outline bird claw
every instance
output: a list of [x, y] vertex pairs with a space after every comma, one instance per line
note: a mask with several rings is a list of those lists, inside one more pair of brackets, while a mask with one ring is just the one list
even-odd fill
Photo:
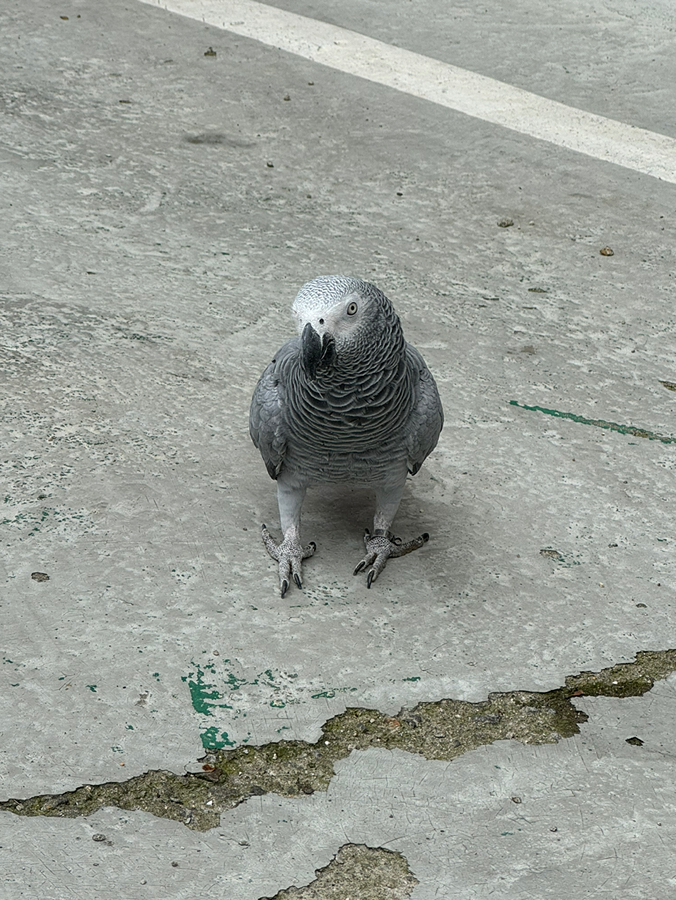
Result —
[[367, 576], [367, 588], [370, 588], [372, 584], [385, 567], [388, 559], [403, 556], [423, 546], [429, 539], [429, 534], [425, 533], [412, 540], [405, 542], [388, 532], [381, 532], [377, 531], [372, 535], [367, 528], [364, 536], [365, 554], [353, 571], [353, 575], [357, 575], [370, 566]]
[[298, 588], [302, 588], [302, 581], [301, 577], [303, 560], [313, 555], [316, 550], [316, 543], [311, 541], [307, 547], [303, 547], [300, 542], [298, 529], [294, 528], [288, 529], [281, 544], [276, 544], [272, 536], [264, 524], [261, 531], [262, 540], [269, 554], [279, 565], [280, 594], [284, 598], [292, 578]]

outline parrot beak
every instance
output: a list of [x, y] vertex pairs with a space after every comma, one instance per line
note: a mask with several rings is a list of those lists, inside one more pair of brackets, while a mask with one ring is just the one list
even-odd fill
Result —
[[320, 366], [328, 368], [335, 358], [335, 340], [330, 334], [325, 333], [322, 338], [309, 322], [305, 326], [301, 336], [302, 354], [303, 365], [310, 378], [314, 380], [317, 375], [317, 371]]

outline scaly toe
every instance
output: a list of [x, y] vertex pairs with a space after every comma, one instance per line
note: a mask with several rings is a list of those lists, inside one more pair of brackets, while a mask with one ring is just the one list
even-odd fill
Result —
[[300, 543], [298, 529], [288, 529], [284, 539], [280, 544], [276, 544], [272, 536], [264, 524], [261, 530], [262, 540], [270, 556], [278, 562], [280, 592], [282, 599], [287, 592], [292, 579], [298, 588], [302, 588], [302, 561], [316, 553], [316, 544], [312, 542], [304, 548]]
[[376, 532], [372, 535], [367, 529], [364, 536], [366, 553], [355, 568], [353, 574], [356, 575], [367, 569], [367, 588], [370, 588], [373, 583], [383, 571], [389, 558], [397, 558], [422, 547], [429, 539], [429, 534], [425, 533], [412, 540], [405, 542], [388, 532]]

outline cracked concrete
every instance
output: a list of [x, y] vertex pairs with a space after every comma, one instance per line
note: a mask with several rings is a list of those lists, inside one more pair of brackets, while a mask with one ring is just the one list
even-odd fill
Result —
[[279, 892], [272, 898], [262, 898], [268, 900], [340, 900], [348, 896], [360, 900], [407, 900], [418, 881], [411, 874], [401, 854], [379, 848], [345, 844], [340, 848], [334, 859], [325, 868], [316, 871], [317, 879], [301, 889], [293, 887]]
[[[129, 900], [204, 895], [253, 900], [309, 885], [346, 844], [397, 852], [416, 879], [412, 900], [623, 895], [654, 900], [673, 897], [674, 788], [674, 481], [674, 186], [541, 143], [142, 4], [69, 0], [68, 8], [11, 1], [0, 9], [2, 268], [0, 290], [2, 516], [0, 520], [0, 898], [98, 898], [103, 884]], [[276, 521], [275, 492], [248, 438], [245, 414], [261, 368], [293, 329], [288, 309], [299, 284], [323, 271], [364, 275], [384, 288], [437, 378], [448, 420], [438, 448], [408, 487], [396, 524], [399, 533], [431, 532], [427, 548], [391, 566], [371, 591], [351, 576], [372, 498], [330, 489], [309, 494], [303, 528], [319, 549], [307, 566], [305, 588], [279, 601], [273, 565], [259, 542], [260, 523]], [[660, 3], [601, 3], [587, 20], [576, 3], [452, 4], [439, 19], [427, 5], [319, 4], [278, 3], [624, 122], [671, 134], [673, 15]], [[106, 803], [155, 786], [164, 798], [157, 812], [106, 805], [79, 809], [69, 799], [40, 815], [15, 815], [16, 797], [37, 807], [87, 791]]]
[[452, 760], [469, 751], [500, 740], [515, 740], [525, 744], [552, 743], [579, 733], [579, 726], [588, 716], [574, 707], [573, 698], [588, 696], [623, 697], [641, 696], [676, 669], [676, 650], [639, 653], [636, 662], [621, 664], [596, 673], [582, 673], [567, 678], [564, 687], [542, 694], [521, 691], [491, 694], [485, 702], [471, 703], [449, 699], [419, 704], [390, 717], [371, 709], [349, 708], [323, 725], [321, 735], [315, 743], [279, 741], [259, 747], [249, 745], [237, 750], [216, 750], [203, 757], [201, 771], [180, 775], [165, 771], [148, 772], [124, 782], [85, 785], [72, 792], [0, 802], [0, 809], [27, 816], [85, 817], [104, 807], [147, 811], [156, 816], [175, 820], [197, 831], [218, 827], [223, 813], [249, 799], [271, 792], [288, 798], [327, 790], [335, 771], [334, 764], [354, 751], [399, 749], [431, 759]]

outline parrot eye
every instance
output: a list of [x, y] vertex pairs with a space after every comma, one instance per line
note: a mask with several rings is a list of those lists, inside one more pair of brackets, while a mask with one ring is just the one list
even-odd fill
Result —
[[356, 302], [352, 302], [348, 305], [347, 310], [347, 315], [351, 316], [355, 315], [358, 309], [358, 306]]

